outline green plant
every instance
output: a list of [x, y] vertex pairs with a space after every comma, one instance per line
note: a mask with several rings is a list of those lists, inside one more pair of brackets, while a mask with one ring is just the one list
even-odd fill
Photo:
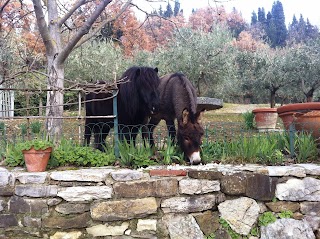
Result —
[[183, 153], [179, 153], [179, 151], [175, 144], [173, 143], [171, 139], [167, 139], [167, 143], [164, 145], [160, 151], [161, 158], [162, 160], [162, 164], [169, 165], [175, 162], [178, 163], [183, 163], [184, 156]]
[[317, 159], [318, 154], [317, 145], [314, 139], [311, 134], [301, 133], [300, 133], [298, 137], [294, 137], [296, 138], [295, 144], [295, 148], [297, 152], [296, 157], [297, 162], [300, 163], [305, 162], [309, 160], [313, 160]]
[[205, 236], [205, 239], [215, 239], [216, 237], [214, 233], [210, 233], [210, 234]]
[[115, 159], [113, 148], [105, 148], [106, 152], [102, 152], [91, 147], [87, 147], [81, 146], [68, 140], [62, 139], [59, 145], [55, 147], [55, 149], [52, 154], [49, 163], [49, 167], [66, 166], [72, 166], [70, 165], [79, 166], [92, 166], [96, 167], [103, 166], [114, 165], [116, 158]]
[[53, 147], [53, 143], [51, 141], [40, 139], [31, 139], [33, 140], [28, 140], [23, 142], [19, 142], [18, 144], [21, 149], [24, 150], [28, 150], [32, 148], [32, 147], [36, 150], [42, 150], [46, 149], [50, 147]]
[[5, 135], [5, 133], [6, 127], [4, 122], [0, 122], [0, 133], [1, 135]]
[[27, 134], [27, 124], [25, 123], [23, 123], [19, 125], [19, 127], [21, 130], [21, 135], [24, 136]]
[[253, 111], [248, 111], [244, 113], [243, 112], [242, 116], [244, 120], [245, 124], [245, 129], [249, 130], [254, 129], [254, 113], [251, 112]]
[[259, 216], [258, 221], [258, 225], [261, 226], [266, 226], [271, 223], [275, 222], [277, 218], [276, 217], [272, 212], [268, 211], [266, 212], [265, 212], [261, 215]]
[[136, 168], [140, 167], [144, 167], [155, 164], [154, 160], [150, 160], [153, 154], [151, 149], [149, 147], [145, 147], [141, 145], [140, 145], [136, 147], [132, 141], [131, 140], [129, 144], [127, 141], [122, 141], [124, 142], [119, 143], [119, 148], [120, 160], [119, 158], [120, 165], [130, 167]]
[[40, 121], [37, 121], [30, 123], [31, 132], [34, 134], [39, 134], [41, 131], [42, 123]]
[[280, 219], [285, 218], [292, 218], [293, 214], [293, 212], [289, 210], [284, 210], [286, 211], [283, 211], [279, 213], [278, 214], [279, 218], [282, 218]]
[[43, 150], [48, 148], [49, 147], [53, 147], [53, 143], [51, 141], [39, 139], [34, 139], [32, 140], [22, 141], [15, 143], [16, 144], [12, 143], [7, 144], [5, 155], [5, 165], [13, 167], [18, 166], [22, 166], [25, 164], [23, 155], [22, 151], [31, 149], [32, 147], [36, 150]]
[[221, 219], [220, 217], [219, 222], [221, 225], [228, 233], [232, 239], [236, 239], [240, 238], [240, 234], [239, 234], [232, 230], [230, 226], [226, 220], [222, 218]]
[[25, 164], [23, 156], [22, 150], [19, 146], [19, 144], [15, 145], [16, 144], [7, 144], [5, 155], [5, 161], [4, 161], [6, 165], [11, 167], [22, 166]]

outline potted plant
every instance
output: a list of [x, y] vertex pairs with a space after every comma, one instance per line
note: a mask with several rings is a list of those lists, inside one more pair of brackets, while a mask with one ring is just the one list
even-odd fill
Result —
[[278, 117], [277, 110], [276, 108], [259, 108], [255, 109], [251, 112], [254, 114], [254, 118], [256, 123], [256, 126], [259, 131], [274, 129], [276, 128], [277, 118]]
[[52, 151], [53, 143], [47, 140], [39, 139], [34, 139], [32, 140], [23, 142], [19, 144], [19, 147], [22, 151], [27, 169], [28, 172], [41, 172], [45, 171], [47, 165]]
[[[310, 114], [307, 115], [304, 114], [313, 111], [320, 111], [320, 102], [305, 102], [307, 103], [302, 103], [288, 104], [277, 108], [277, 112], [279, 116], [282, 120], [284, 126], [286, 130], [289, 130], [289, 126], [293, 123], [295, 119], [303, 117], [305, 119], [310, 119], [310, 117], [307, 117], [308, 115], [310, 116]], [[316, 118], [314, 116], [320, 114], [311, 114], [313, 116], [312, 118]], [[299, 119], [296, 123], [301, 123]]]

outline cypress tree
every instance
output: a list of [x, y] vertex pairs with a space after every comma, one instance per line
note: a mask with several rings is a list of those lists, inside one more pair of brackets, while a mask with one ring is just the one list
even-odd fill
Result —
[[258, 21], [261, 23], [265, 24], [266, 22], [266, 17], [264, 8], [258, 8]]
[[180, 10], [180, 5], [179, 0], [175, 0], [174, 9], [173, 15], [176, 16], [179, 14]]
[[271, 14], [273, 21], [275, 29], [275, 34], [272, 36], [275, 38], [270, 38], [272, 47], [281, 46], [281, 47], [285, 46], [287, 35], [287, 29], [285, 23], [285, 17], [283, 7], [281, 2], [279, 1], [277, 1], [273, 3]]
[[257, 15], [255, 12], [255, 11], [252, 12], [251, 21], [251, 25], [255, 25], [256, 24], [258, 20]]
[[165, 10], [164, 15], [165, 18], [169, 18], [173, 16], [173, 11], [171, 6], [169, 2], [169, 0], [166, 8], [166, 12]]

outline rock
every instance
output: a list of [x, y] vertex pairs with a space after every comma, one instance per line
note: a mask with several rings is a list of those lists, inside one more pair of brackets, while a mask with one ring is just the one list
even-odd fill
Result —
[[301, 178], [306, 176], [306, 173], [304, 168], [303, 167], [289, 166], [267, 166], [267, 169], [269, 173], [269, 176], [281, 177], [286, 176], [292, 176], [299, 177]]
[[245, 195], [256, 200], [263, 201], [269, 201], [273, 199], [275, 194], [275, 190], [277, 182], [277, 179], [275, 178], [270, 177], [266, 175], [260, 174], [252, 174], [254, 175], [247, 176], [247, 184], [246, 191]]
[[279, 200], [294, 201], [310, 201], [319, 202], [320, 200], [320, 180], [314, 178], [309, 177], [302, 179], [303, 180], [292, 178], [294, 179], [290, 179], [285, 183], [281, 183], [276, 186], [276, 196]]
[[129, 181], [138, 180], [146, 176], [145, 175], [143, 172], [141, 172], [136, 170], [122, 169], [123, 170], [119, 170], [112, 172], [111, 173], [111, 177], [116, 181]]
[[308, 215], [316, 216], [318, 215], [319, 217], [320, 213], [320, 202], [302, 202], [300, 203], [301, 211], [302, 213]]
[[247, 177], [245, 173], [236, 173], [229, 175], [225, 175], [221, 180], [221, 191], [226, 194], [231, 195], [244, 195], [246, 191], [247, 183]]
[[177, 215], [169, 214], [164, 216], [164, 220], [168, 229], [170, 237], [170, 239], [176, 239], [193, 238], [200, 239], [204, 238], [204, 236], [199, 226], [193, 216], [189, 215]]
[[71, 170], [52, 172], [50, 174], [50, 178], [54, 180], [61, 181], [75, 181], [96, 182], [101, 182], [105, 181], [106, 177], [114, 170], [110, 169], [102, 169], [96, 168], [98, 169], [87, 169]]
[[26, 185], [17, 185], [15, 188], [15, 194], [19, 196], [38, 197], [53, 197], [57, 196], [58, 188], [58, 186], [56, 185], [43, 185], [30, 184]]
[[130, 182], [125, 182], [115, 183], [113, 186], [114, 194], [118, 197], [128, 198], [132, 197], [132, 198], [155, 197], [164, 197], [173, 196], [178, 193], [178, 179], [159, 179], [157, 180], [140, 181]]
[[57, 194], [57, 195], [67, 201], [72, 202], [89, 202], [95, 199], [108, 199], [112, 197], [112, 187], [108, 186], [86, 186], [82, 187], [78, 186], [79, 187], [72, 187], [60, 188]]
[[179, 213], [183, 213], [198, 212], [207, 210], [211, 209], [215, 206], [217, 201], [222, 200], [224, 200], [224, 195], [222, 194], [218, 194], [216, 195], [203, 195], [199, 196], [183, 197], [175, 197], [167, 199], [164, 199], [161, 203], [161, 207], [164, 213], [168, 213], [172, 212]]
[[156, 231], [157, 229], [157, 220], [153, 219], [139, 219], [137, 225], [137, 229], [138, 233], [140, 231], [150, 230], [148, 231]]
[[93, 236], [93, 237], [110, 236], [117, 236], [124, 235], [124, 233], [128, 228], [130, 223], [124, 222], [119, 226], [109, 226], [100, 224], [87, 228], [86, 229], [87, 233]]
[[48, 172], [36, 172], [30, 173], [22, 172], [17, 174], [16, 175], [16, 179], [20, 181], [20, 183], [25, 184], [43, 184], [46, 180], [46, 178], [48, 174]]
[[293, 219], [279, 219], [277, 221], [266, 226], [262, 226], [261, 229], [261, 239], [311, 239], [315, 239], [315, 236], [310, 226], [309, 226], [307, 222]]
[[82, 233], [83, 232], [77, 231], [73, 231], [69, 232], [57, 232], [52, 236], [50, 236], [50, 239], [77, 239], [81, 237]]
[[241, 198], [232, 200], [228, 200], [218, 205], [218, 209], [222, 218], [226, 220], [232, 229], [236, 232], [243, 235], [248, 235], [253, 225], [256, 221], [259, 215], [260, 208], [256, 201], [250, 198], [242, 197]]
[[200, 227], [201, 231], [206, 235], [208, 235], [218, 230], [218, 229], [220, 225], [219, 220], [219, 216], [218, 211], [210, 211], [210, 210], [202, 213], [198, 213], [193, 215], [197, 222]]
[[223, 107], [223, 100], [215, 98], [203, 97], [197, 97], [197, 111], [199, 111], [206, 110], [206, 111], [219, 109]]
[[278, 201], [276, 202], [272, 202], [266, 203], [266, 205], [271, 211], [276, 212], [288, 211], [295, 212], [299, 210], [300, 209], [300, 205], [299, 203], [289, 202]]
[[151, 197], [149, 198], [138, 199], [130, 200], [122, 200], [108, 201], [96, 202], [92, 205], [90, 210], [91, 212], [91, 216], [93, 220], [108, 221], [126, 220], [136, 218], [141, 218], [146, 216], [157, 212], [157, 203], [155, 198]]
[[85, 204], [77, 203], [78, 204], [70, 203], [64, 203], [57, 205], [55, 208], [56, 211], [63, 214], [66, 214], [83, 213], [90, 210], [90, 206], [89, 204]]
[[50, 215], [49, 217], [45, 218], [42, 219], [42, 224], [44, 227], [53, 228], [70, 229], [81, 228], [86, 228], [91, 218], [89, 213], [85, 213], [83, 214], [78, 214], [66, 217], [57, 215]]
[[192, 179], [183, 179], [179, 181], [179, 190], [181, 194], [187, 194], [191, 195], [198, 194], [205, 194], [210, 192], [219, 191], [220, 191], [220, 185], [219, 181], [206, 180]]

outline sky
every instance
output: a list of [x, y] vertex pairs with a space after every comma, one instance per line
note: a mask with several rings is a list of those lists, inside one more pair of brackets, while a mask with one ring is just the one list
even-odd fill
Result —
[[[183, 9], [185, 18], [191, 15], [192, 9], [202, 8], [207, 6], [214, 7], [218, 5], [224, 5], [227, 12], [231, 12], [234, 6], [242, 15], [246, 20], [249, 24], [251, 21], [251, 17], [253, 10], [257, 13], [259, 7], [264, 7], [266, 14], [270, 11], [275, 0], [216, 0], [218, 1], [210, 0], [180, 0], [180, 9]], [[291, 22], [294, 14], [296, 15], [298, 21], [301, 13], [306, 21], [307, 17], [311, 24], [320, 27], [320, 19], [319, 8], [315, 7], [316, 0], [280, 0], [283, 6], [284, 11], [287, 25]], [[153, 0], [153, 3], [147, 3], [143, 0], [144, 4], [138, 4], [144, 9], [150, 9], [154, 8], [158, 10], [160, 5], [161, 4], [165, 10], [168, 0]], [[172, 7], [174, 7], [174, 0], [169, 0]], [[136, 2], [142, 2], [142, 0], [136, 0]]]

